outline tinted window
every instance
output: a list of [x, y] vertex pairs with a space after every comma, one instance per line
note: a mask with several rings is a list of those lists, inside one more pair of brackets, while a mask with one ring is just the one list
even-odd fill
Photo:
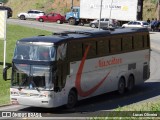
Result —
[[109, 39], [107, 38], [102, 38], [98, 40], [97, 43], [97, 51], [99, 56], [101, 56], [109, 54]]
[[109, 21], [109, 19], [105, 19], [105, 21]]
[[129, 22], [128, 24], [133, 24], [133, 22]]
[[110, 52], [113, 53], [117, 53], [121, 51], [121, 38], [112, 37], [112, 39], [110, 41]]
[[128, 51], [132, 50], [132, 36], [125, 36], [127, 37], [123, 37], [122, 42], [122, 50], [124, 51]]
[[134, 38], [134, 47], [135, 49], [139, 49], [143, 48], [143, 40], [141, 35], [135, 35]]
[[33, 11], [28, 11], [28, 13], [33, 13]]
[[104, 21], [104, 19], [100, 19], [100, 21]]
[[150, 25], [146, 22], [141, 23], [144, 25]]
[[82, 57], [82, 43], [77, 41], [75, 42], [70, 42], [69, 47], [69, 52], [70, 50], [69, 54], [71, 61], [74, 60], [80, 60]]
[[89, 50], [88, 53], [87, 58], [95, 57], [97, 53], [96, 50], [97, 50], [96, 47], [96, 41], [94, 40], [95, 41], [88, 40], [91, 42], [87, 42], [87, 41], [83, 43], [83, 52], [84, 54], [89, 46]]

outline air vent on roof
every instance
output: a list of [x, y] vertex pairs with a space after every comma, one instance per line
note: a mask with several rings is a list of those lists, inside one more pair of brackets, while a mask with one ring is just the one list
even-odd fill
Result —
[[68, 34], [64, 32], [62, 33], [52, 33], [52, 35], [57, 35], [64, 36], [68, 36]]

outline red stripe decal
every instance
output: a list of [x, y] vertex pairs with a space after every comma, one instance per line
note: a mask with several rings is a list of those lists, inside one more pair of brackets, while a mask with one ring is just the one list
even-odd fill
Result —
[[86, 49], [86, 50], [80, 64], [76, 77], [76, 80], [75, 85], [78, 91], [79, 96], [84, 97], [85, 97], [91, 94], [97, 90], [100, 86], [106, 79], [110, 73], [112, 71], [109, 71], [105, 77], [96, 85], [94, 87], [87, 91], [83, 91], [81, 87], [81, 77], [84, 65], [88, 52], [90, 48], [90, 47], [89, 45]]

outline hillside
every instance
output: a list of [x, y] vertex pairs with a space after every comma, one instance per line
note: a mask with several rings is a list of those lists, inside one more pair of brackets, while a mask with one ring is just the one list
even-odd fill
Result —
[[[13, 17], [16, 18], [16, 17], [19, 12], [23, 12], [27, 11], [31, 9], [37, 9], [45, 11], [47, 13], [52, 11], [61, 13], [63, 15], [70, 10], [71, 4], [71, 0], [8, 0], [8, 3], [5, 5], [11, 7], [13, 10]], [[143, 13], [143, 20], [147, 20], [148, 18], [152, 19], [150, 18], [155, 18], [157, 14], [156, 13], [156, 7], [155, 0], [144, 0]], [[74, 7], [75, 6], [79, 6], [79, 4], [80, 0], [73, 0]]]
[[[71, 0], [8, 0], [8, 3], [6, 3], [6, 6], [8, 6], [12, 8], [13, 10], [13, 17], [16, 17], [18, 13], [23, 12], [25, 12], [31, 9], [36, 9], [45, 11], [47, 13], [52, 11], [57, 12], [58, 12], [64, 15], [64, 14], [70, 10], [71, 4]], [[74, 0], [74, 5], [79, 6], [79, 0]]]

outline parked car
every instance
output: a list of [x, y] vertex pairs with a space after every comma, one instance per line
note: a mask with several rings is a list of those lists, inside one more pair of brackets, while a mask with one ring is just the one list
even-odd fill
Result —
[[25, 13], [26, 12], [20, 13], [16, 16], [22, 20], [31, 19], [35, 19], [39, 16], [41, 16], [45, 14], [43, 11], [37, 10], [29, 10], [29, 11]]
[[[113, 24], [114, 21], [112, 20], [111, 19], [109, 23], [109, 20], [110, 19], [105, 18], [101, 18], [100, 21], [100, 27], [108, 27], [108, 24], [110, 25], [109, 26], [113, 26], [114, 22]], [[99, 19], [97, 19], [95, 20], [90, 23], [90, 27], [94, 28], [98, 28], [99, 24]]]
[[57, 22], [59, 24], [63, 23], [65, 21], [65, 17], [60, 14], [56, 13], [52, 13], [54, 12], [41, 16], [38, 16], [36, 19], [37, 21], [42, 22], [48, 21], [49, 22]]
[[122, 27], [144, 27], [149, 28], [150, 26], [148, 22], [144, 21], [131, 21], [127, 23], [122, 25]]
[[0, 6], [0, 10], [7, 10], [7, 18], [13, 17], [12, 16], [13, 12], [11, 8], [6, 6]]

